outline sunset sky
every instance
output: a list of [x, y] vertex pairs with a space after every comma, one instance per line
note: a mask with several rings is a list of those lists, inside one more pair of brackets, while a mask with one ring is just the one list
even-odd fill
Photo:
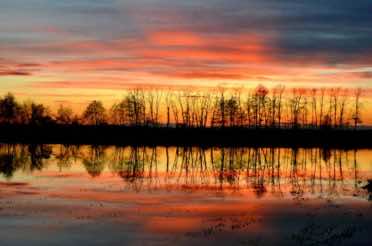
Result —
[[58, 103], [84, 104], [95, 97], [105, 101], [112, 101], [119, 98], [125, 88], [141, 85], [152, 87], [163, 87], [178, 86], [194, 88], [224, 86], [255, 87], [258, 83], [270, 87], [281, 83], [287, 87], [299, 86], [304, 87], [372, 87], [372, 0], [313, 0], [309, 1], [279, 0], [120, 0], [0, 0], [0, 93], [12, 92], [22, 99], [28, 98], [53, 104]]

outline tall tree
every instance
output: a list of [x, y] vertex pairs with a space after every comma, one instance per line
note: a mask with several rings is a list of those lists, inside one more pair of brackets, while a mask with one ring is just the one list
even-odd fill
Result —
[[94, 100], [89, 104], [83, 114], [83, 119], [84, 119], [86, 123], [93, 125], [100, 125], [105, 123], [106, 122], [105, 109], [102, 103], [102, 102]]
[[126, 124], [127, 116], [127, 105], [125, 100], [122, 100], [122, 101], [113, 105], [111, 109], [111, 121], [113, 124], [120, 125], [124, 125]]
[[355, 129], [359, 126], [357, 125], [363, 121], [361, 121], [361, 117], [360, 106], [361, 108], [360, 98], [362, 94], [363, 90], [360, 88], [356, 88], [354, 92], [354, 110], [353, 117], [352, 117], [354, 121], [354, 129]]
[[40, 104], [32, 103], [31, 106], [31, 118], [30, 123], [34, 125], [42, 125], [47, 124], [52, 122], [52, 118], [48, 110], [44, 105]]
[[262, 85], [258, 85], [255, 91], [256, 107], [255, 111], [256, 115], [256, 127], [261, 127], [263, 121], [266, 113], [267, 97], [269, 91], [266, 87]]
[[66, 107], [62, 105], [60, 105], [59, 110], [58, 108], [56, 119], [58, 123], [63, 124], [71, 124], [73, 120], [73, 112], [71, 108]]
[[19, 106], [14, 97], [13, 94], [9, 93], [5, 95], [4, 98], [0, 99], [0, 121], [7, 124], [13, 123], [16, 121], [19, 110]]

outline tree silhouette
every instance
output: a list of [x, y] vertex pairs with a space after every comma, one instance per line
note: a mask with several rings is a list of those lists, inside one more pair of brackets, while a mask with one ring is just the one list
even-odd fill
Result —
[[119, 103], [115, 104], [111, 107], [111, 120], [113, 124], [120, 125], [125, 125], [127, 120], [127, 105], [125, 100], [123, 100]]
[[255, 122], [256, 127], [261, 127], [263, 119], [264, 119], [266, 111], [267, 100], [267, 96], [269, 92], [269, 91], [266, 87], [262, 85], [258, 85], [256, 89], [255, 90], [254, 98], [255, 104], [254, 103], [255, 109]]
[[11, 178], [16, 170], [21, 166], [21, 163], [17, 157], [16, 149], [16, 145], [5, 144], [7, 145], [1, 146], [0, 147], [0, 175], [1, 173], [7, 178]]
[[29, 124], [34, 126], [39, 125], [37, 126], [49, 124], [54, 121], [53, 120], [48, 109], [43, 105], [41, 104], [37, 104], [33, 102], [27, 102], [20, 106], [19, 111], [19, 116], [18, 114], [19, 122], [22, 124]]
[[51, 122], [52, 120], [46, 107], [41, 104], [32, 104], [31, 107], [31, 124], [38, 125], [46, 124]]
[[71, 124], [73, 120], [73, 112], [71, 108], [66, 107], [62, 105], [61, 104], [57, 112], [56, 121], [61, 124]]
[[83, 118], [88, 124], [95, 125], [100, 125], [105, 123], [105, 109], [103, 106], [102, 102], [94, 100], [89, 104], [83, 114]]
[[49, 159], [52, 153], [52, 147], [49, 145], [38, 145], [32, 144], [28, 146], [28, 150], [31, 161], [31, 170], [35, 170], [36, 169], [41, 171], [44, 165], [43, 160], [45, 159]]
[[105, 153], [104, 147], [100, 146], [91, 146], [89, 150], [89, 153], [87, 158], [83, 158], [83, 164], [85, 167], [87, 171], [92, 178], [99, 177], [101, 174], [105, 167], [106, 158]]
[[124, 122], [126, 121], [129, 125], [133, 126], [137, 126], [144, 125], [145, 121], [146, 105], [143, 92], [139, 90], [135, 90], [130, 92], [129, 93], [118, 105], [115, 110], [120, 114], [119, 119]]
[[354, 103], [354, 108], [355, 106], [354, 112], [352, 118], [354, 121], [354, 127], [355, 129], [359, 126], [357, 125], [363, 121], [361, 121], [361, 117], [360, 106], [361, 108], [360, 98], [363, 92], [361, 88], [357, 88], [354, 93], [355, 102]]
[[5, 98], [0, 99], [0, 121], [7, 124], [14, 123], [16, 119], [19, 112], [19, 106], [16, 101], [14, 96], [10, 93], [7, 94], [3, 97]]

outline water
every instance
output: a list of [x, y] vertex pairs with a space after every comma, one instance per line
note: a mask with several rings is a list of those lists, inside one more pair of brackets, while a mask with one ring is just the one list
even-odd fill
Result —
[[371, 245], [369, 234], [372, 230], [371, 195], [368, 190], [363, 188], [372, 177], [372, 150], [299, 149], [283, 148], [212, 148], [190, 147], [142, 147], [35, 145], [10, 145], [2, 144], [0, 148], [0, 233], [4, 245], [46, 245], [58, 243], [62, 245], [68, 243], [73, 245], [88, 241], [90, 245], [124, 244], [139, 245], [183, 245], [217, 245], [221, 244], [244, 245], [333, 245], [338, 244], [351, 245], [360, 244]]

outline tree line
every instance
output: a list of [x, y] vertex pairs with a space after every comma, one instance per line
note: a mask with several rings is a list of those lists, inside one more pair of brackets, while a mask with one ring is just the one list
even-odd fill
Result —
[[260, 85], [254, 89], [247, 91], [236, 89], [220, 89], [210, 92], [174, 91], [135, 89], [126, 91], [122, 100], [107, 108], [98, 100], [91, 101], [81, 114], [77, 114], [69, 107], [61, 105], [55, 113], [42, 104], [31, 102], [19, 103], [11, 92], [0, 98], [0, 124], [45, 125], [51, 124], [72, 125], [112, 125], [138, 127], [157, 127], [212, 128], [352, 128], [357, 128], [362, 122], [362, 104], [361, 99], [363, 90], [359, 88], [355, 89], [333, 88], [329, 89], [323, 88], [315, 88], [309, 89], [299, 88], [285, 89], [284, 85], [270, 89]]

